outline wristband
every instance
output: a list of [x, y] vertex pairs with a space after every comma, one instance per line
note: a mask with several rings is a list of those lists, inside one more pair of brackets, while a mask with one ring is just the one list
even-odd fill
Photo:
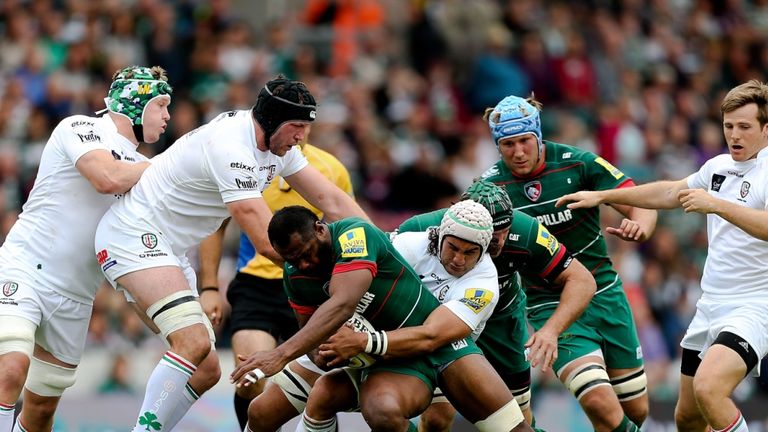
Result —
[[368, 339], [364, 352], [375, 355], [383, 356], [386, 352], [388, 347], [388, 339], [385, 331], [377, 331], [375, 332], [369, 332], [367, 335]]
[[209, 286], [208, 287], [204, 287], [200, 289], [199, 293], [201, 294], [206, 291], [219, 291], [219, 287]]

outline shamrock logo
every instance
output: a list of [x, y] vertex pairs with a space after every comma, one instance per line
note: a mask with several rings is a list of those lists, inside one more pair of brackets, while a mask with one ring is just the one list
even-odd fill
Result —
[[145, 431], [152, 431], [150, 430], [159, 431], [163, 425], [157, 421], [157, 417], [153, 412], [148, 411], [144, 413], [144, 415], [139, 417], [139, 425], [146, 425]]

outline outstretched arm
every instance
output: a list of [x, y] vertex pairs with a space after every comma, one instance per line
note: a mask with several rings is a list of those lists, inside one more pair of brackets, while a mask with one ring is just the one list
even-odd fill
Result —
[[648, 209], [671, 209], [681, 207], [677, 196], [680, 191], [687, 188], [687, 179], [673, 181], [659, 181], [637, 186], [606, 190], [592, 191], [582, 191], [571, 194], [565, 195], [556, 202], [557, 207], [567, 204], [568, 208], [573, 209], [594, 207], [600, 204], [620, 204]]
[[542, 371], [546, 371], [557, 359], [557, 340], [560, 334], [579, 318], [589, 304], [596, 291], [596, 283], [592, 275], [575, 257], [570, 264], [554, 281], [554, 285], [563, 287], [558, 306], [552, 315], [539, 330], [531, 336], [525, 345], [530, 350], [529, 357], [532, 368], [542, 364]]
[[351, 317], [360, 299], [369, 287], [373, 279], [372, 274], [367, 270], [362, 269], [347, 272], [334, 274], [331, 279], [329, 288], [330, 298], [321, 304], [301, 329], [289, 339], [275, 349], [268, 351], [257, 352], [246, 359], [233, 371], [230, 378], [231, 382], [247, 386], [253, 382], [249, 378], [257, 368], [264, 376], [270, 376], [279, 372], [288, 362], [308, 352], [318, 346], [342, 326], [345, 321]]
[[320, 173], [317, 169], [310, 165], [307, 165], [296, 173], [286, 177], [285, 180], [303, 197], [314, 206], [322, 211], [327, 221], [333, 221], [348, 217], [357, 216], [366, 220], [370, 220], [367, 215], [351, 196], [342, 190]]

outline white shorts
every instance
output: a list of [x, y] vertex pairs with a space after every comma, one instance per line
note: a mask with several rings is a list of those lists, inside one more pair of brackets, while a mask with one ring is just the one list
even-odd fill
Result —
[[683, 348], [701, 352], [701, 358], [722, 331], [726, 331], [737, 335], [747, 341], [757, 355], [758, 363], [750, 373], [755, 376], [759, 375], [760, 361], [768, 352], [768, 302], [761, 300], [746, 301], [742, 300], [726, 302], [701, 298], [697, 303], [697, 311], [680, 344]]
[[128, 225], [119, 220], [112, 211], [108, 211], [98, 225], [95, 238], [95, 247], [96, 257], [106, 278], [113, 287], [118, 288], [116, 280], [122, 276], [135, 271], [150, 268], [166, 266], [180, 267], [188, 281], [192, 291], [197, 295], [195, 273], [185, 256], [176, 256], [166, 238], [154, 228], [149, 226]]
[[0, 315], [15, 316], [29, 320], [36, 325], [35, 343], [63, 362], [75, 365], [79, 364], [85, 345], [88, 328], [92, 312], [92, 305], [73, 300], [39, 283], [29, 272], [19, 268], [4, 266], [0, 270]]

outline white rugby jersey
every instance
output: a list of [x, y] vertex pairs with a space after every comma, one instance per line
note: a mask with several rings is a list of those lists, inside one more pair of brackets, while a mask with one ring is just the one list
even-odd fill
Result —
[[[768, 264], [768, 243], [754, 237], [717, 215], [707, 214], [708, 253], [702, 278], [701, 285], [704, 297], [712, 299], [744, 300], [755, 299], [763, 300], [768, 292], [768, 280], [765, 275]], [[746, 207], [762, 210], [768, 209], [768, 148], [759, 152], [757, 158], [742, 162], [735, 162], [729, 154], [719, 155], [706, 162], [697, 172], [687, 177], [688, 187], [706, 189], [712, 196]]]
[[96, 227], [100, 219], [113, 203], [121, 199], [122, 195], [101, 194], [97, 192], [87, 179], [80, 174], [75, 165], [81, 156], [93, 150], [107, 150], [116, 159], [131, 163], [148, 160], [136, 151], [136, 146], [117, 132], [116, 126], [108, 115], [100, 118], [77, 115], [63, 119], [53, 131], [43, 151], [35, 183], [18, 219], [10, 231], [0, 250], [0, 259], [4, 265], [21, 266], [27, 269], [43, 284], [71, 298], [90, 305], [104, 277], [92, 253]]
[[246, 199], [261, 197], [261, 192], [278, 176], [286, 177], [296, 173], [307, 165], [307, 161], [297, 145], [280, 158], [269, 151], [263, 152], [256, 148], [255, 125], [249, 109], [222, 113], [210, 122], [184, 135], [164, 152], [152, 159], [152, 165], [145, 171], [140, 180], [125, 197], [110, 210], [118, 216], [121, 222], [133, 226], [145, 226], [165, 236], [172, 246], [175, 255], [181, 256], [218, 228], [229, 213], [225, 203]]
[[427, 252], [429, 241], [427, 232], [404, 232], [396, 235], [392, 240], [393, 244], [397, 250], [412, 267], [423, 283], [438, 300], [466, 323], [472, 330], [471, 338], [477, 339], [484, 328], [487, 320], [491, 315], [499, 299], [498, 273], [495, 266], [488, 255], [484, 254], [475, 267], [460, 278], [450, 275], [445, 269], [437, 256], [431, 255]]

